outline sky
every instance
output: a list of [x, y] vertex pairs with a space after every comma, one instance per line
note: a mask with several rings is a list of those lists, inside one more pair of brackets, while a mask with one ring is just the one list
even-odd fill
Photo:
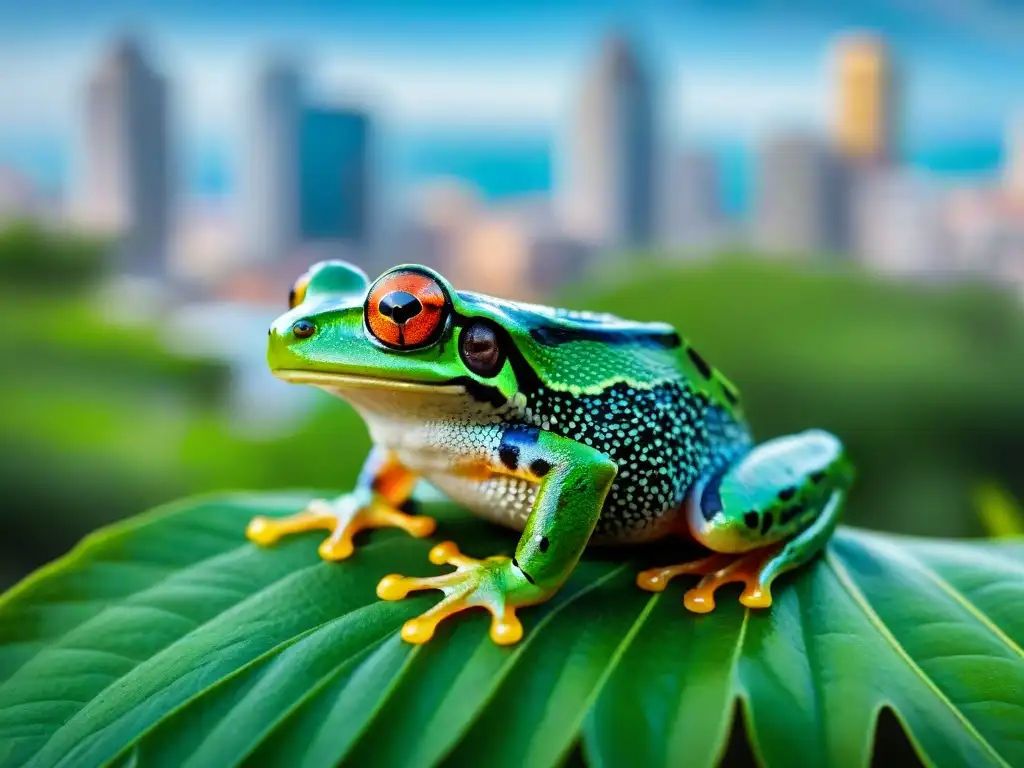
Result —
[[604, 35], [611, 29], [624, 29], [640, 47], [657, 85], [665, 134], [674, 146], [693, 144], [749, 153], [766, 134], [786, 128], [828, 130], [830, 105], [829, 49], [838, 34], [861, 28], [882, 33], [899, 59], [904, 105], [902, 140], [909, 161], [945, 173], [990, 173], [998, 163], [1006, 122], [1024, 107], [1024, 5], [1007, 0], [641, 0], [618, 2], [603, 0], [377, 0], [356, 3], [349, 0], [176, 0], [0, 0], [0, 164], [14, 165], [46, 185], [65, 185], [75, 175], [83, 84], [113, 37], [126, 28], [139, 33], [153, 62], [171, 82], [175, 135], [181, 148], [184, 183], [193, 191], [226, 192], [234, 184], [247, 117], [246, 96], [259, 62], [279, 52], [297, 56], [307, 71], [311, 93], [324, 100], [365, 105], [375, 115], [392, 166], [413, 179], [446, 173], [471, 176], [496, 195], [545, 189], [557, 175], [557, 152], [574, 94]]

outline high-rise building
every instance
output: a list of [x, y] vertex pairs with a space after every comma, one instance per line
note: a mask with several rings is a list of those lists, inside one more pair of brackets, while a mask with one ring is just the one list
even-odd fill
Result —
[[763, 148], [759, 159], [754, 246], [766, 253], [784, 255], [819, 256], [825, 253], [842, 253], [847, 247], [849, 196], [849, 174], [840, 159], [821, 141], [813, 135], [794, 132], [771, 137]]
[[722, 199], [720, 162], [713, 152], [700, 149], [686, 149], [671, 161], [667, 175], [667, 185], [663, 208], [663, 232], [668, 245], [688, 248], [710, 246], [723, 232], [725, 218]]
[[293, 65], [279, 60], [264, 69], [257, 80], [246, 167], [247, 229], [250, 239], [248, 250], [250, 257], [262, 261], [280, 261], [312, 241], [344, 241], [361, 247], [369, 235], [371, 175], [370, 158], [371, 126], [368, 115], [360, 111], [310, 103], [304, 98], [301, 74]]
[[299, 231], [303, 240], [345, 240], [361, 246], [366, 240], [369, 227], [369, 193], [371, 178], [369, 143], [371, 122], [366, 114], [350, 109], [317, 107], [308, 107], [303, 110], [300, 123], [299, 194]]
[[638, 54], [624, 37], [614, 36], [606, 40], [596, 65], [586, 78], [566, 141], [564, 178], [560, 192], [560, 202], [567, 230], [573, 235], [600, 246], [631, 247], [647, 245], [652, 240], [656, 216], [655, 186], [655, 119], [651, 83]]
[[298, 206], [299, 188], [299, 128], [302, 105], [301, 79], [298, 71], [289, 61], [277, 60], [266, 65], [258, 74], [251, 104], [252, 112], [248, 125], [248, 146], [243, 170], [245, 190], [247, 253], [250, 258], [266, 262], [284, 258], [296, 249], [300, 243]]
[[896, 77], [890, 52], [882, 38], [860, 33], [840, 38], [835, 47], [836, 109], [834, 120], [835, 142], [841, 154], [848, 160], [866, 164], [882, 164], [891, 161], [896, 150], [899, 110]]
[[168, 255], [170, 223], [170, 196], [167, 88], [164, 79], [147, 62], [138, 43], [125, 37], [114, 44], [87, 84], [84, 133], [84, 175], [82, 181], [82, 208], [88, 225], [119, 235], [120, 270], [136, 275], [153, 276], [164, 272]]

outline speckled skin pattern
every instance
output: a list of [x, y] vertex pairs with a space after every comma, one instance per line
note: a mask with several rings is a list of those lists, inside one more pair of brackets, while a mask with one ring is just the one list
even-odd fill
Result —
[[659, 537], [674, 519], [695, 479], [704, 470], [722, 467], [748, 447], [747, 429], [682, 380], [666, 381], [643, 390], [620, 382], [597, 394], [574, 397], [544, 390], [529, 395], [525, 421], [591, 446], [610, 457], [618, 469], [593, 536], [599, 541], [634, 541]]
[[[853, 473], [840, 442], [818, 429], [754, 446], [736, 388], [670, 326], [512, 302], [456, 290], [434, 271], [413, 265], [393, 268], [371, 284], [361, 272], [339, 261], [317, 264], [293, 288], [290, 309], [271, 326], [268, 361], [275, 374], [286, 380], [318, 386], [348, 401], [364, 417], [376, 449], [355, 492], [360, 503], [320, 502], [315, 515], [306, 512], [283, 522], [259, 521], [250, 537], [267, 544], [283, 533], [328, 526], [350, 551], [347, 531], [383, 524], [416, 528], [396, 512], [377, 512], [371, 526], [358, 510], [399, 507], [412, 485], [403, 478], [422, 477], [479, 515], [523, 532], [514, 557], [471, 564], [447, 548], [436, 557], [459, 567], [457, 583], [387, 577], [380, 594], [394, 600], [412, 588], [442, 587], [459, 606], [487, 605], [495, 616], [492, 638], [516, 636], [512, 607], [543, 601], [566, 580], [587, 543], [634, 543], [683, 533], [719, 553], [763, 552], [748, 580], [750, 605], [768, 605], [770, 579], [810, 558], [828, 539]], [[429, 637], [439, 614], [409, 629], [410, 642]], [[659, 589], [677, 570], [640, 580], [644, 588]], [[695, 611], [714, 604], [704, 595], [694, 599]]]

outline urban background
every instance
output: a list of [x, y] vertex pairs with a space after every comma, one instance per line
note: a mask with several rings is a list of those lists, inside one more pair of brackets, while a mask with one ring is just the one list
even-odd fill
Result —
[[97, 526], [190, 492], [295, 486], [344, 489], [354, 478], [369, 442], [357, 417], [340, 401], [271, 379], [263, 360], [266, 324], [283, 309], [293, 279], [319, 258], [346, 258], [373, 275], [398, 262], [434, 266], [460, 288], [672, 322], [743, 389], [759, 436], [821, 425], [844, 437], [861, 472], [848, 517], [857, 524], [926, 535], [977, 535], [980, 514], [1024, 496], [1024, 10], [999, 2], [706, 2], [419, 4], [389, 0], [360, 7], [306, 1], [252, 4], [57, 0], [32, 5], [0, 0], [0, 453], [0, 584], [12, 582]]

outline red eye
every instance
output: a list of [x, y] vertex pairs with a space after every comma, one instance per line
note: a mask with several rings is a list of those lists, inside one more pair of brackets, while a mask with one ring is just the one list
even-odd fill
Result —
[[447, 306], [446, 294], [436, 280], [426, 274], [410, 270], [403, 270], [384, 275], [373, 287], [368, 295], [364, 311], [366, 324], [373, 336], [386, 345], [398, 349], [410, 349], [425, 346], [433, 342], [443, 330]]

